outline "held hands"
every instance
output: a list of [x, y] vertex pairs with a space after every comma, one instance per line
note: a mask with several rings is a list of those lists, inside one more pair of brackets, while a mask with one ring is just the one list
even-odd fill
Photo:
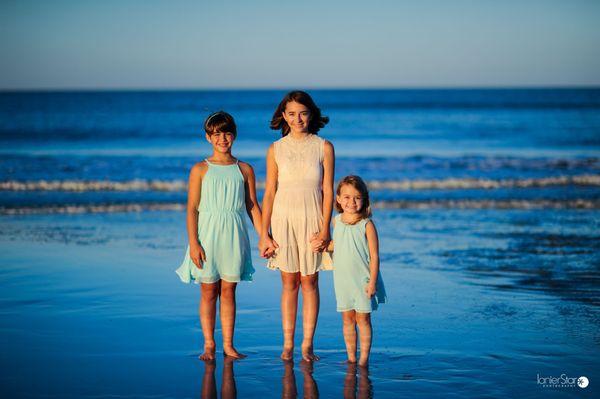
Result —
[[330, 235], [328, 231], [321, 231], [323, 232], [316, 233], [311, 237], [310, 241], [313, 252], [322, 252], [326, 251], [328, 247], [331, 240]]
[[376, 285], [373, 283], [368, 283], [365, 287], [365, 291], [368, 297], [371, 298], [375, 295], [376, 291]]
[[206, 256], [204, 251], [201, 245], [197, 242], [191, 245], [190, 246], [190, 257], [197, 268], [202, 269], [203, 267], [204, 262], [206, 262]]
[[274, 255], [276, 250], [279, 246], [276, 241], [269, 236], [261, 237], [259, 241], [259, 252], [261, 257], [268, 259]]

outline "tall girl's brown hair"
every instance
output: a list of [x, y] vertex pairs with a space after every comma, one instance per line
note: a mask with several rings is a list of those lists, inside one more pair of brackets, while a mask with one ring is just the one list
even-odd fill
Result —
[[[363, 204], [359, 212], [361, 219], [369, 218], [372, 214], [368, 189], [366, 183], [358, 176], [354, 175], [350, 175], [343, 178], [338, 184], [336, 191], [338, 197], [341, 193], [341, 188], [345, 185], [349, 185], [355, 188], [361, 195]], [[343, 209], [336, 199], [335, 206], [336, 209], [339, 213], [343, 213]]]
[[286, 106], [289, 102], [296, 102], [305, 106], [309, 109], [310, 115], [308, 130], [310, 134], [315, 134], [329, 122], [329, 118], [321, 115], [321, 111], [317, 106], [309, 94], [303, 91], [292, 91], [287, 93], [279, 104], [272, 117], [270, 128], [274, 130], [281, 130], [282, 136], [286, 136], [290, 132], [290, 128], [282, 114], [285, 112]]

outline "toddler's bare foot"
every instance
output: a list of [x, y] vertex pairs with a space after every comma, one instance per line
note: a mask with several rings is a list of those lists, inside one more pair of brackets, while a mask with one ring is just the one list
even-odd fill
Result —
[[224, 355], [235, 359], [241, 359], [247, 357], [247, 355], [239, 353], [233, 346], [227, 346], [229, 347], [224, 347]]
[[212, 343], [205, 343], [204, 348], [204, 353], [199, 356], [200, 359], [205, 361], [210, 360], [214, 360], [215, 358], [215, 348], [216, 346], [214, 342]]
[[312, 345], [307, 345], [303, 344], [302, 347], [302, 358], [306, 361], [310, 362], [319, 360], [318, 356], [314, 354]]
[[294, 350], [293, 346], [289, 347], [286, 347], [284, 346], [283, 350], [280, 357], [281, 357], [282, 360], [287, 361], [292, 360], [293, 358], [293, 350]]

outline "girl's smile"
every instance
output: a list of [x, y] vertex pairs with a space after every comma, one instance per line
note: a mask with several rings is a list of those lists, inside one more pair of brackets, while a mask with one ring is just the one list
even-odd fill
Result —
[[342, 208], [344, 212], [352, 215], [360, 212], [362, 208], [363, 202], [361, 194], [358, 190], [351, 185], [346, 184], [341, 187], [340, 192], [336, 199]]
[[308, 133], [308, 127], [310, 119], [310, 112], [308, 108], [302, 104], [301, 104], [294, 101], [287, 103], [285, 111], [283, 114], [283, 117], [289, 126], [292, 131], [299, 133]]
[[227, 132], [216, 132], [211, 135], [207, 135], [207, 139], [212, 145], [215, 150], [221, 152], [227, 152], [231, 149], [234, 139], [234, 134]]

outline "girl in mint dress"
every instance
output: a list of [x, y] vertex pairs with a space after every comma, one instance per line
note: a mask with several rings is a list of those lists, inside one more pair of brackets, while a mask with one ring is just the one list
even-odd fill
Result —
[[343, 334], [348, 355], [348, 361], [352, 363], [356, 362], [357, 339], [357, 325], [360, 336], [360, 357], [357, 364], [364, 366], [368, 364], [372, 337], [371, 312], [377, 309], [379, 304], [386, 302], [385, 289], [379, 268], [378, 239], [374, 223], [369, 217], [371, 216], [369, 196], [366, 184], [359, 176], [348, 176], [340, 181], [336, 191], [336, 209], [341, 213], [334, 218], [333, 240], [327, 249], [333, 252], [334, 286], [338, 312], [342, 312], [343, 324]]
[[256, 198], [255, 177], [251, 166], [234, 158], [231, 153], [232, 146], [237, 134], [234, 119], [227, 113], [221, 111], [208, 116], [204, 125], [207, 140], [212, 146], [213, 152], [212, 156], [193, 166], [190, 173], [187, 212], [187, 227], [189, 242], [183, 263], [176, 271], [182, 282], [187, 283], [193, 281], [201, 286], [200, 318], [204, 339], [204, 353], [199, 357], [204, 360], [214, 360], [216, 348], [214, 334], [216, 315], [216, 301], [220, 299], [220, 313], [223, 341], [223, 353], [236, 358], [245, 357], [233, 347], [233, 336], [235, 321], [235, 291], [238, 281], [252, 281], [253, 268], [244, 210], [248, 213], [256, 229], [260, 232], [261, 211]]

